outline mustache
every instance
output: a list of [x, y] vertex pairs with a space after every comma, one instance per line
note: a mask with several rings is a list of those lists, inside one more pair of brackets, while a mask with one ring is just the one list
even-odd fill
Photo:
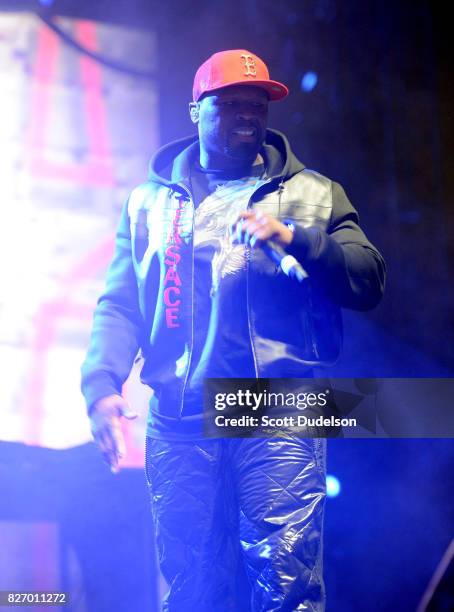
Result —
[[244, 122], [238, 123], [233, 126], [233, 129], [243, 128], [247, 129], [250, 128], [254, 128], [258, 130], [260, 128], [260, 124], [256, 122], [252, 121], [248, 122]]

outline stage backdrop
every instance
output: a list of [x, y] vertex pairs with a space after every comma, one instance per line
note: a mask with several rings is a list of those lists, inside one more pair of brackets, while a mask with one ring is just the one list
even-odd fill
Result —
[[[0, 362], [2, 377], [0, 388], [0, 439], [59, 449], [81, 444], [91, 439], [84, 403], [79, 390], [80, 368], [88, 342], [93, 309], [104, 284], [105, 271], [113, 251], [113, 242], [120, 210], [131, 188], [146, 179], [148, 159], [157, 146], [158, 125], [156, 84], [152, 78], [145, 79], [107, 67], [71, 46], [36, 16], [25, 13], [0, 14], [0, 183], [2, 193], [0, 255]], [[70, 37], [87, 50], [123, 64], [127, 57], [133, 68], [153, 73], [155, 65], [155, 37], [148, 32], [134, 31], [128, 28], [60, 17], [55, 23]], [[142, 416], [127, 429], [128, 456], [124, 465], [141, 465], [147, 399], [145, 390], [139, 387], [136, 374], [126, 385], [126, 392]]]

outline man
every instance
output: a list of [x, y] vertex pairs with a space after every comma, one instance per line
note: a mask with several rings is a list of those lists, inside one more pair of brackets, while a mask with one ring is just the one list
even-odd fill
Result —
[[[325, 440], [295, 437], [208, 439], [203, 436], [202, 411], [203, 381], [207, 378], [302, 378], [311, 376], [311, 367], [334, 361], [339, 355], [341, 339], [340, 307], [363, 309], [373, 308], [382, 297], [385, 263], [358, 226], [358, 216], [339, 185], [307, 169], [296, 159], [284, 135], [267, 128], [268, 103], [286, 97], [288, 87], [270, 79], [266, 65], [256, 55], [243, 49], [215, 53], [196, 71], [190, 113], [199, 135], [166, 145], [153, 158], [149, 181], [133, 191], [123, 212], [106, 289], [96, 308], [91, 346], [83, 368], [82, 384], [96, 441], [114, 472], [124, 451], [119, 419], [135, 417], [120, 393], [139, 348], [144, 359], [141, 380], [153, 388], [147, 436], [146, 465], [161, 569], [170, 587], [162, 609], [169, 611], [324, 610], [321, 539], [325, 490]], [[295, 257], [307, 276], [302, 283], [286, 276], [266, 253], [269, 240]]]

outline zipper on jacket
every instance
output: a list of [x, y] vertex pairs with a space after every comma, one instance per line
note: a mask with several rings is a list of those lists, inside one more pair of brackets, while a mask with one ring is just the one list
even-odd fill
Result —
[[252, 333], [250, 319], [249, 289], [249, 272], [250, 268], [251, 248], [248, 247], [247, 265], [246, 274], [246, 300], [247, 318], [249, 335], [251, 350], [252, 355], [254, 364], [255, 376], [257, 379], [259, 378], [258, 367]]
[[[252, 251], [251, 247], [247, 247], [247, 251], [248, 255], [246, 259], [247, 263], [246, 272], [246, 303], [247, 315], [248, 329], [252, 355], [254, 364], [255, 375], [258, 380], [259, 377], [258, 366], [253, 338], [252, 333], [250, 317], [250, 302], [249, 298], [250, 292], [249, 288], [250, 266], [250, 262], [252, 255]], [[273, 179], [270, 178], [259, 186], [251, 195], [248, 202], [247, 208], [251, 210], [252, 198], [257, 191], [266, 184], [271, 183]]]
[[148, 456], [149, 450], [148, 448], [149, 444], [149, 440], [148, 433], [145, 438], [144, 460], [144, 466], [145, 478], [148, 485], [150, 485], [151, 481], [151, 479], [148, 470]]

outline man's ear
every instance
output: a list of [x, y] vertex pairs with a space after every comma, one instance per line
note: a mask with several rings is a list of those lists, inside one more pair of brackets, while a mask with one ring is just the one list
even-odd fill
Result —
[[199, 103], [197, 102], [193, 102], [189, 103], [189, 110], [191, 121], [196, 125], [199, 121]]

